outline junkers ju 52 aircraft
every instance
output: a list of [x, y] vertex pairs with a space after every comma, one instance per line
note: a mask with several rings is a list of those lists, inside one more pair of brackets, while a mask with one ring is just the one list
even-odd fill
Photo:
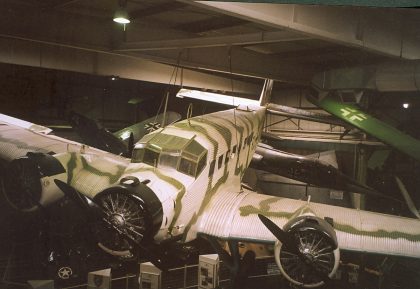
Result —
[[[239, 241], [274, 245], [275, 260], [283, 276], [294, 284], [304, 287], [320, 287], [335, 274], [339, 265], [341, 250], [420, 258], [420, 220], [405, 218], [259, 194], [241, 189], [241, 179], [252, 158], [260, 137], [266, 111], [265, 105], [271, 87], [270, 82], [266, 82], [260, 100], [260, 106], [240, 106], [236, 108], [187, 119], [157, 130], [145, 136], [135, 145], [131, 159], [122, 157], [48, 134], [48, 129], [2, 115], [0, 121], [0, 158], [7, 163], [2, 177], [3, 191], [10, 204], [24, 211], [31, 211], [41, 206], [45, 206], [66, 195], [85, 209], [88, 218], [98, 224], [97, 243], [107, 253], [118, 256], [126, 256], [137, 250], [159, 267], [165, 267], [165, 252], [170, 244], [190, 242], [200, 236], [208, 238], [217, 247], [217, 239], [226, 241], [233, 246]], [[232, 252], [233, 266], [239, 272], [241, 263], [238, 255]], [[215, 249], [221, 254], [228, 254], [221, 248]]]

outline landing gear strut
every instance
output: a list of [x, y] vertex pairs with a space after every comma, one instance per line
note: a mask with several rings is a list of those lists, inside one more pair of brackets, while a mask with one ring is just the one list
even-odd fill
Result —
[[251, 270], [255, 264], [255, 260], [256, 254], [252, 251], [246, 251], [242, 258], [239, 252], [238, 241], [228, 241], [228, 245], [230, 254], [223, 248], [217, 240], [213, 238], [209, 238], [209, 242], [216, 251], [226, 267], [230, 270], [231, 289], [247, 288], [246, 284]]

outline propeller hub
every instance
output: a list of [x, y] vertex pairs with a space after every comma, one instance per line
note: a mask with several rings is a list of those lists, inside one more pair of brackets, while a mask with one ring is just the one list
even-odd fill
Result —
[[304, 258], [304, 260], [306, 264], [310, 264], [314, 262], [316, 258], [312, 251], [311, 252], [310, 248], [303, 248], [305, 249], [301, 250], [302, 255]]
[[113, 214], [111, 217], [110, 222], [117, 227], [121, 228], [121, 227], [125, 226], [125, 217], [121, 214]]

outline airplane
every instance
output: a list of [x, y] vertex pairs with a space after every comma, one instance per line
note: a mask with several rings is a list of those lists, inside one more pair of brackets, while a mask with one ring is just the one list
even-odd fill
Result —
[[[255, 169], [261, 170], [289, 178], [290, 179], [321, 187], [353, 193], [358, 193], [371, 196], [389, 199], [393, 201], [402, 202], [400, 200], [381, 193], [374, 189], [346, 175], [330, 164], [311, 156], [304, 156], [282, 151], [272, 147], [263, 143], [258, 143], [249, 167]], [[345, 127], [345, 131], [342, 136], [346, 134], [351, 130], [346, 122], [332, 115], [314, 112], [287, 106], [270, 103], [266, 103], [266, 113], [272, 115], [277, 115], [289, 118], [293, 118]], [[223, 104], [227, 106], [233, 106], [239, 104], [258, 105], [258, 101], [255, 100], [215, 93], [182, 88], [176, 95], [180, 98], [188, 98]], [[263, 131], [260, 138], [265, 141], [271, 141], [278, 142], [284, 139], [272, 133]]]
[[82, 139], [84, 143], [90, 146], [116, 154], [130, 157], [133, 145], [144, 135], [163, 126], [163, 122], [170, 124], [181, 119], [181, 114], [174, 112], [168, 112], [164, 114], [160, 114], [120, 130], [112, 133], [96, 121], [76, 112], [70, 112], [69, 121], [71, 125], [76, 131]]
[[[277, 150], [269, 146], [259, 142], [250, 164], [251, 168], [263, 170], [313, 185], [332, 189], [390, 199], [394, 201], [399, 201], [399, 200], [380, 193], [373, 189], [349, 177], [328, 163], [312, 157], [293, 154]], [[156, 116], [113, 133], [101, 126], [98, 122], [78, 113], [72, 112], [70, 115], [70, 124], [81, 137], [84, 143], [90, 146], [116, 154], [128, 157], [131, 153], [134, 144], [143, 136], [147, 133], [161, 127], [164, 118], [162, 113]], [[269, 103], [267, 106], [267, 113], [290, 117], [293, 116], [303, 119], [321, 122], [335, 123], [336, 125], [343, 124], [331, 116], [319, 113], [309, 112], [299, 109]], [[182, 89], [176, 95], [195, 99], [198, 93], [201, 97], [209, 95], [208, 101], [215, 102], [219, 102], [218, 98], [222, 97], [229, 98], [229, 96], [192, 90]], [[173, 112], [167, 112], [165, 118], [168, 125], [181, 119], [180, 114]], [[275, 141], [282, 140], [275, 135], [267, 132], [262, 132], [261, 139]], [[229, 104], [229, 99], [224, 102]], [[254, 101], [249, 103], [255, 105]]]
[[[131, 159], [123, 157], [50, 135], [38, 126], [23, 125], [21, 120], [0, 115], [0, 156], [5, 164], [2, 177], [3, 194], [13, 206], [23, 211], [31, 211], [39, 207], [45, 207], [65, 195], [79, 205], [86, 213], [86, 223], [95, 223], [95, 237], [99, 247], [111, 255], [123, 258], [138, 252], [160, 268], [165, 268], [165, 257], [171, 252], [173, 244], [183, 244], [194, 240], [201, 236], [208, 239], [223, 258], [232, 261], [232, 275], [238, 274], [252, 254], [245, 253], [242, 259], [236, 252], [238, 241], [274, 245], [274, 257], [281, 273], [291, 284], [306, 288], [320, 287], [329, 282], [338, 269], [340, 261], [340, 251], [365, 252], [393, 256], [420, 258], [420, 220], [314, 203], [309, 200], [296, 200], [259, 194], [241, 188], [241, 180], [259, 143], [272, 81], [267, 81], [261, 94], [259, 106], [248, 105], [186, 119], [159, 129], [145, 136], [135, 145]], [[231, 254], [222, 249], [218, 240], [228, 242]]]
[[349, 98], [354, 99], [360, 98], [363, 94], [363, 91], [359, 92], [355, 92], [354, 90], [333, 90], [331, 91], [323, 90], [315, 85], [308, 91], [307, 99], [316, 105], [321, 108], [349, 124], [373, 136], [388, 145], [409, 156], [417, 161], [420, 161], [420, 141], [413, 137], [384, 122], [361, 110], [357, 106], [352, 103], [348, 103], [344, 101]]

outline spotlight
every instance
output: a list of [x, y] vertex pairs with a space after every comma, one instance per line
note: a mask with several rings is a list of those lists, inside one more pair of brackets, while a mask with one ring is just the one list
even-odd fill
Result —
[[403, 105], [403, 108], [407, 109], [410, 105], [409, 103], [403, 103], [402, 107]]

